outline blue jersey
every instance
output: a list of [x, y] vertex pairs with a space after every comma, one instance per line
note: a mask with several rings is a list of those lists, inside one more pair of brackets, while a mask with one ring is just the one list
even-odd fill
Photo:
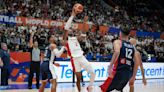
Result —
[[[49, 61], [51, 57], [51, 51], [48, 45], [45, 49], [44, 56], [44, 61]], [[56, 60], [56, 56], [55, 55], [54, 62]]]
[[122, 41], [122, 46], [120, 50], [120, 54], [118, 60], [117, 70], [124, 70], [124, 69], [132, 71], [133, 70], [134, 62], [133, 58], [134, 58], [135, 49], [133, 45], [131, 44], [129, 43], [131, 42]]

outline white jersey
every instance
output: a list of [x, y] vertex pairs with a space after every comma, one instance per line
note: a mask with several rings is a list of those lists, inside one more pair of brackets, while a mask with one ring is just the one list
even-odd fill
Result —
[[65, 47], [62, 47], [59, 51], [57, 48], [51, 51], [51, 53], [50, 62], [53, 63], [55, 58], [56, 57], [60, 57], [64, 51], [65, 49]]
[[79, 41], [78, 43], [77, 37], [68, 37], [68, 44], [70, 52], [72, 57], [78, 57], [83, 56], [83, 51], [81, 47]]

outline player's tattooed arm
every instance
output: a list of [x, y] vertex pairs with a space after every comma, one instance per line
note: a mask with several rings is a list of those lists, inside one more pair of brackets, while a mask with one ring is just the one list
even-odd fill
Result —
[[110, 64], [108, 68], [109, 76], [109, 77], [113, 77], [112, 73], [112, 69], [113, 65], [117, 60], [119, 56], [121, 47], [121, 41], [119, 40], [115, 40], [113, 45], [114, 47], [114, 51]]

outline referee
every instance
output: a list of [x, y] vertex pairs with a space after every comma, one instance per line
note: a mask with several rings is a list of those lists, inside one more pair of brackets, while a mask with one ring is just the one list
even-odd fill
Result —
[[40, 68], [41, 54], [40, 49], [38, 47], [38, 43], [35, 39], [35, 41], [33, 41], [34, 33], [36, 32], [32, 31], [34, 32], [31, 32], [30, 39], [29, 45], [30, 44], [29, 50], [31, 54], [31, 61], [32, 59], [30, 66], [30, 71], [28, 81], [28, 89], [32, 89], [32, 82], [34, 75], [35, 72], [36, 74], [36, 88], [39, 89], [39, 83], [40, 77], [39, 79], [40, 73]]

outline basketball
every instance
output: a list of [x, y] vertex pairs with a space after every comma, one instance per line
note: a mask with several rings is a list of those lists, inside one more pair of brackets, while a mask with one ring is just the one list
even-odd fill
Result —
[[83, 5], [78, 3], [76, 4], [75, 4], [73, 8], [75, 11], [75, 13], [82, 13], [83, 11]]

